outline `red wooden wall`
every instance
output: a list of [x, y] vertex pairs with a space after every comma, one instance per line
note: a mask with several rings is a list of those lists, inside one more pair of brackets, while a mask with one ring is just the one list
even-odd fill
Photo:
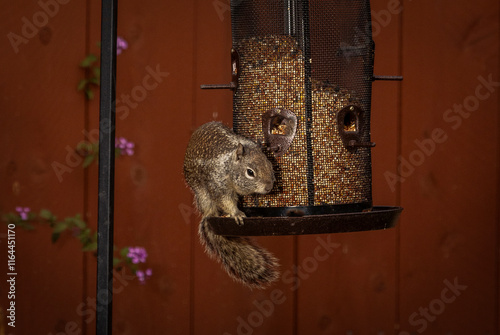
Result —
[[[460, 1], [372, 0], [376, 52], [375, 75], [403, 74], [404, 83], [374, 82], [372, 120], [374, 201], [378, 205], [402, 205], [405, 209], [397, 228], [384, 231], [331, 235], [262, 238], [258, 240], [281, 260], [282, 279], [265, 291], [251, 291], [231, 281], [218, 265], [206, 257], [196, 235], [198, 216], [193, 212], [192, 197], [182, 179], [182, 156], [192, 129], [213, 119], [231, 123], [231, 93], [227, 91], [201, 91], [200, 84], [229, 82], [231, 34], [228, 0], [167, 1], [120, 1], [118, 31], [130, 44], [118, 58], [117, 93], [117, 134], [136, 143], [135, 155], [116, 159], [115, 243], [119, 246], [145, 246], [154, 276], [143, 286], [127, 273], [117, 276], [114, 299], [114, 334], [338, 334], [342, 335], [475, 334], [499, 334], [499, 270], [500, 164], [499, 107], [499, 2], [494, 0]], [[0, 147], [0, 213], [13, 212], [16, 205], [29, 206], [34, 212], [46, 207], [61, 217], [81, 213], [93, 229], [97, 223], [97, 165], [85, 169], [67, 153], [81, 140], [95, 137], [98, 126], [98, 96], [88, 103], [75, 87], [84, 74], [77, 66], [88, 52], [98, 53], [100, 1], [42, 0], [38, 2], [22, 0], [3, 4], [0, 29]], [[4, 315], [0, 334], [94, 334], [95, 256], [81, 252], [79, 243], [69, 235], [51, 245], [49, 228], [37, 226], [35, 231], [16, 230], [16, 328], [9, 327]], [[0, 308], [7, 313], [7, 227], [0, 227]], [[325, 256], [315, 260], [315, 249], [326, 245]], [[53, 162], [68, 166], [64, 173], [57, 175]]]

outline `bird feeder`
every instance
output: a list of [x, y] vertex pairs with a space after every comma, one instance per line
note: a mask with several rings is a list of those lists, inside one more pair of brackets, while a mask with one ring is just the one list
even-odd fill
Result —
[[402, 209], [398, 207], [373, 207], [372, 194], [371, 150], [375, 146], [370, 137], [371, 95], [372, 82], [376, 79], [402, 79], [398, 77], [377, 77], [373, 75], [374, 45], [371, 32], [370, 5], [368, 0], [255, 0], [251, 1], [231, 0], [232, 39], [231, 62], [232, 81], [225, 85], [203, 85], [202, 88], [227, 88], [233, 90], [233, 128], [236, 133], [262, 143], [264, 151], [273, 164], [277, 180], [272, 191], [265, 195], [252, 195], [243, 197], [241, 207], [248, 217], [242, 226], [231, 224], [228, 218], [211, 218], [209, 222], [216, 233], [227, 235], [280, 235], [369, 230], [393, 227]]

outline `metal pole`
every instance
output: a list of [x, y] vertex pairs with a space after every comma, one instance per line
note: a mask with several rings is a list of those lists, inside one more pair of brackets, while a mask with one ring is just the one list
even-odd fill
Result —
[[112, 285], [113, 275], [112, 271], [113, 249], [114, 179], [115, 135], [116, 57], [117, 0], [102, 0], [101, 23], [101, 60], [100, 83], [99, 157], [98, 198], [97, 277], [96, 335], [112, 335]]

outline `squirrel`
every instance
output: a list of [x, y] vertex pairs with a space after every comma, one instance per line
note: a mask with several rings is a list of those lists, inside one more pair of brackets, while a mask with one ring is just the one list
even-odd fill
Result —
[[202, 216], [198, 231], [201, 243], [210, 257], [219, 261], [226, 272], [234, 279], [251, 288], [263, 288], [277, 279], [279, 274], [277, 270], [278, 262], [274, 256], [247, 237], [228, 237], [215, 234], [207, 222], [207, 218], [212, 216], [229, 215], [240, 225], [244, 224], [243, 219], [246, 215], [237, 207], [239, 195], [260, 194], [265, 194], [270, 192], [275, 181], [274, 171], [272, 165], [257, 143], [245, 137], [236, 134], [228, 127], [216, 121], [205, 124], [195, 130], [191, 137], [186, 150], [184, 162], [184, 177], [188, 186], [193, 190], [196, 207]]

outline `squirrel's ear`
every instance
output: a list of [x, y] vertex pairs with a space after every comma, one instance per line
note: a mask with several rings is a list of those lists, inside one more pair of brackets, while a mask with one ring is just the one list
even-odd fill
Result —
[[239, 143], [237, 148], [235, 152], [235, 158], [236, 160], [240, 160], [244, 154], [245, 153], [244, 150], [244, 146], [240, 143]]

